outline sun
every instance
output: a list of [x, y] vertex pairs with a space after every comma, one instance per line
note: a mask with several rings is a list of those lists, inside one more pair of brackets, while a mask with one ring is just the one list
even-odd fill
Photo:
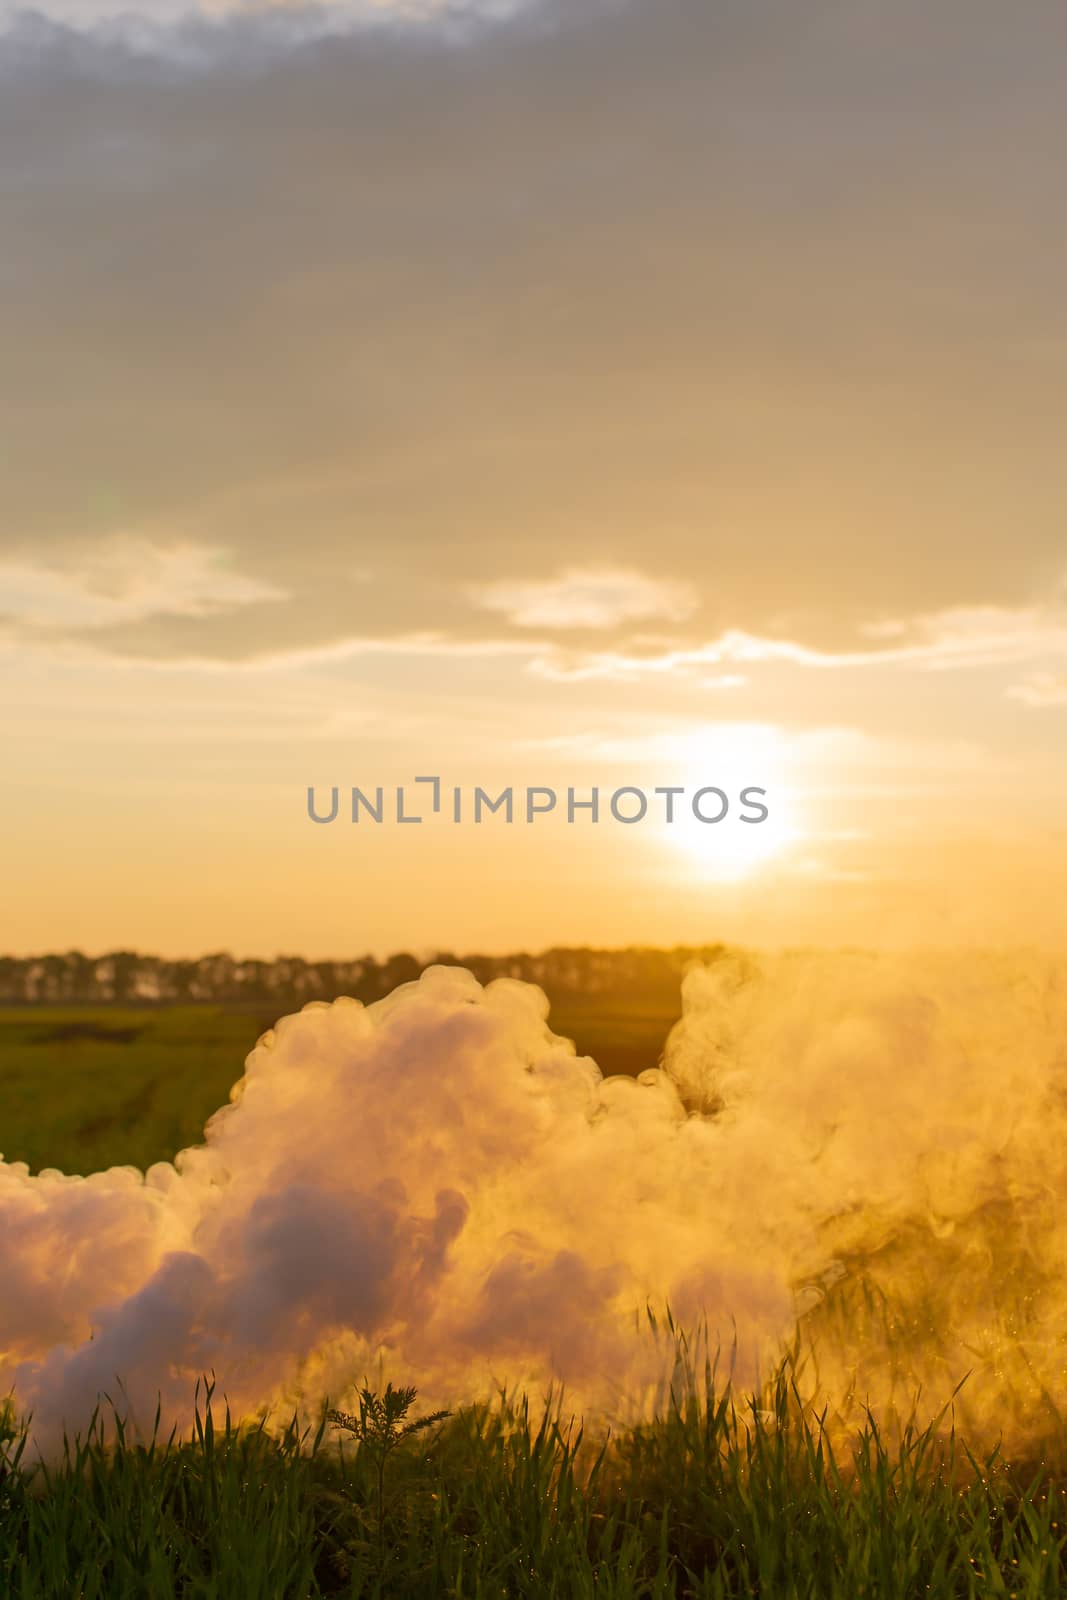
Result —
[[[687, 795], [707, 786], [717, 786], [727, 797], [730, 806], [719, 822], [701, 821], [689, 803], [679, 808], [672, 823], [661, 826], [665, 846], [684, 857], [686, 873], [722, 882], [737, 882], [756, 876], [780, 860], [803, 835], [799, 823], [796, 800], [788, 780], [785, 739], [775, 727], [740, 724], [718, 725], [686, 750]], [[714, 816], [722, 804], [710, 796], [703, 807], [705, 815]], [[762, 789], [762, 795], [750, 795], [750, 804], [742, 805], [742, 791]], [[768, 814], [760, 821], [742, 820], [758, 815], [757, 802]]]
[[800, 836], [794, 824], [783, 812], [780, 796], [775, 809], [770, 809], [767, 817], [758, 823], [746, 823], [731, 817], [716, 824], [702, 823], [690, 814], [681, 816], [663, 832], [668, 845], [685, 856], [688, 871], [717, 881], [736, 882], [756, 875], [782, 857]]

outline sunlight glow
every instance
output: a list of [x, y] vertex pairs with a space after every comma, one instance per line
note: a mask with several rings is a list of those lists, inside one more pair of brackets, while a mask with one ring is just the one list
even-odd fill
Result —
[[[702, 822], [688, 805], [679, 811], [673, 823], [663, 828], [663, 836], [671, 848], [685, 855], [689, 872], [718, 881], [733, 882], [748, 878], [778, 859], [804, 835], [797, 820], [795, 800], [786, 777], [788, 741], [776, 727], [763, 725], [719, 724], [704, 738], [693, 740], [686, 752], [686, 778], [693, 791], [711, 783], [722, 788], [730, 798], [730, 810], [719, 823]], [[765, 795], [752, 795], [750, 806], [741, 807], [739, 796], [744, 788], [764, 789]], [[741, 820], [756, 815], [756, 803], [766, 806], [769, 814], [761, 821]], [[708, 815], [714, 815], [717, 807], [713, 795], [702, 806]]]

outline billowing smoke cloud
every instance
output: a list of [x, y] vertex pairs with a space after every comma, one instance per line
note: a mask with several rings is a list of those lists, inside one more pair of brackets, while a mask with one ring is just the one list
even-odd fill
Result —
[[1067, 1145], [1067, 974], [1062, 964], [1021, 957], [890, 958], [851, 954], [743, 958], [689, 974], [662, 1070], [610, 1079], [547, 1028], [548, 1003], [537, 988], [502, 979], [483, 989], [467, 971], [438, 967], [369, 1008], [346, 998], [287, 1017], [255, 1047], [227, 1105], [209, 1120], [203, 1144], [141, 1174], [129, 1168], [77, 1178], [0, 1162], [0, 1380], [47, 1449], [63, 1427], [83, 1426], [100, 1392], [124, 1398], [135, 1419], [187, 1418], [197, 1375], [213, 1370], [236, 1411], [318, 1401], [379, 1370], [418, 1384], [427, 1401], [489, 1398], [496, 1380], [534, 1387], [562, 1380], [575, 1407], [618, 1417], [648, 1405], [665, 1358], [643, 1326], [643, 1308], [668, 1302], [683, 1325], [706, 1317], [710, 1341], [733, 1349], [738, 1382], [752, 1383], [802, 1327], [817, 1343], [819, 1381], [836, 1404], [851, 1390], [887, 1408], [922, 1384], [933, 1409], [964, 1375], [972, 1425], [1019, 1440], [1036, 1433], [1062, 1385]]

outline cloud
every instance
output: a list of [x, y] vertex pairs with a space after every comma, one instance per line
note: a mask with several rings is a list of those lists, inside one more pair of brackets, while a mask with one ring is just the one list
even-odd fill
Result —
[[139, 46], [164, 50], [169, 42], [166, 33], [191, 20], [217, 24], [230, 18], [258, 23], [291, 40], [317, 38], [342, 28], [362, 29], [387, 23], [410, 26], [434, 24], [455, 27], [465, 21], [504, 18], [521, 9], [527, 0], [445, 0], [136, 0], [132, 6], [125, 0], [36, 0], [32, 8], [22, 0], [0, 0], [0, 25], [22, 22], [31, 13], [75, 29], [105, 30], [117, 42], [135, 40]]
[[230, 570], [223, 551], [185, 542], [161, 546], [137, 539], [112, 539], [83, 558], [76, 569], [65, 569], [18, 559], [0, 560], [0, 617], [30, 630], [70, 632], [99, 629], [156, 617], [204, 618], [229, 613], [241, 608], [285, 599], [285, 591], [260, 579]]
[[[359, 584], [361, 620], [378, 621], [381, 631], [346, 631], [338, 613], [328, 636], [303, 644], [274, 626], [269, 639], [258, 629], [237, 653], [180, 645], [162, 653], [123, 625], [169, 618], [187, 624], [233, 618], [261, 603], [287, 599], [284, 587], [229, 570], [221, 552], [188, 545], [163, 550], [127, 542], [72, 575], [22, 561], [0, 563], [6, 600], [0, 604], [0, 622], [16, 623], [69, 654], [88, 649], [120, 666], [186, 670], [280, 671], [369, 658], [466, 660], [510, 658], [536, 678], [558, 683], [672, 681], [722, 693], [749, 686], [752, 668], [775, 665], [822, 673], [901, 669], [942, 674], [1067, 660], [1067, 613], [1058, 600], [1027, 607], [954, 607], [908, 619], [874, 620], [858, 625], [859, 635], [884, 642], [865, 648], [828, 649], [802, 640], [731, 628], [706, 641], [627, 632], [626, 623], [648, 618], [656, 607], [661, 617], [686, 615], [699, 599], [693, 587], [625, 569], [567, 570], [554, 579], [494, 582], [470, 587], [481, 608], [501, 613], [515, 633], [472, 631], [460, 614], [449, 627], [392, 627], [380, 616], [389, 603], [390, 587], [364, 567], [342, 574], [334, 595]], [[1029, 706], [1060, 704], [1065, 680], [1054, 671], [1036, 671], [1004, 693]], [[604, 650], [566, 647], [548, 637], [554, 630], [614, 630], [619, 642]], [[286, 619], [299, 627], [300, 606], [290, 605]], [[420, 589], [408, 589], [412, 609], [418, 608]]]
[[1048, 656], [1067, 656], [1067, 609], [1062, 600], [1062, 584], [1059, 593], [1045, 602], [1022, 607], [988, 606], [957, 606], [909, 619], [893, 619], [867, 625], [865, 630], [872, 636], [891, 637], [901, 642], [875, 654], [890, 659], [911, 660], [932, 668], [982, 667]]
[[1033, 708], [1046, 708], [1067, 705], [1067, 675], [1042, 672], [1033, 674], [1020, 683], [1009, 686], [1005, 692], [1007, 697]]
[[710, 676], [699, 680], [701, 688], [716, 690], [730, 690], [743, 687], [750, 681], [744, 674], [732, 673], [723, 673]]
[[530, 657], [533, 646], [520, 640], [499, 638], [464, 638], [432, 631], [376, 636], [352, 635], [317, 645], [290, 648], [266, 646], [228, 661], [205, 653], [162, 657], [125, 652], [106, 656], [110, 664], [135, 671], [154, 670], [161, 672], [226, 672], [251, 675], [263, 672], [277, 673], [309, 667], [377, 658], [452, 661]]
[[728, 664], [761, 664], [778, 662], [821, 671], [901, 666], [933, 671], [977, 669], [1047, 658], [1067, 659], [1067, 611], [1058, 602], [1027, 607], [953, 607], [907, 619], [876, 620], [861, 625], [860, 631], [871, 638], [895, 641], [864, 649], [826, 649], [787, 638], [760, 635], [734, 628], [706, 642], [671, 644], [647, 640], [645, 646], [599, 651], [567, 651], [554, 646], [534, 660], [532, 669], [544, 677], [563, 680], [612, 679], [621, 681], [690, 672]]
[[[1061, 104], [1054, 17], [1024, 0], [1008, 15], [986, 0], [930, 8], [902, 0], [892, 37], [840, 5], [709, 5], [686, 0], [536, 0], [521, 17], [465, 29], [462, 47], [406, 8], [298, 11], [241, 7], [170, 27], [164, 61], [148, 19], [166, 14], [162, 0], [142, 0], [124, 37], [115, 26], [67, 30], [28, 10], [0, 41], [0, 344], [4, 345], [2, 538], [35, 564], [63, 565], [115, 530], [177, 528], [233, 553], [234, 568], [299, 598], [285, 616], [157, 617], [136, 634], [99, 642], [134, 655], [236, 659], [370, 632], [475, 631], [486, 610], [456, 602], [473, 585], [521, 585], [571, 568], [671, 575], [700, 591], [705, 638], [736, 627], [837, 652], [876, 606], [905, 617], [966, 598], [1008, 602], [1060, 549], [1064, 512], [1057, 411], [1062, 226], [1050, 209]], [[376, 570], [372, 618], [352, 617], [343, 575], [356, 563]], [[331, 38], [307, 37], [314, 15]]]
[[639, 619], [658, 618], [679, 621], [691, 614], [700, 601], [693, 584], [655, 578], [636, 570], [619, 568], [568, 568], [555, 577], [545, 579], [507, 580], [474, 588], [473, 597], [487, 610], [503, 614], [517, 627], [553, 629], [606, 629]]

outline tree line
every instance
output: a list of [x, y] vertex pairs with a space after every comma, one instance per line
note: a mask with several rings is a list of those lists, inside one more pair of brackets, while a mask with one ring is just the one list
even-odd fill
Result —
[[28, 957], [0, 956], [0, 1004], [171, 1004], [297, 1005], [349, 994], [369, 1004], [436, 963], [464, 966], [483, 983], [502, 976], [537, 983], [553, 997], [628, 994], [650, 999], [677, 1000], [680, 978], [691, 961], [712, 962], [725, 952], [722, 944], [665, 949], [638, 946], [612, 950], [583, 947], [556, 947], [538, 954], [521, 952], [504, 955], [437, 953], [423, 958], [401, 951], [380, 961], [370, 954], [353, 959], [315, 962], [296, 956], [280, 956], [272, 960], [242, 959], [223, 951], [192, 959], [169, 959], [124, 949], [92, 957], [77, 950]]

